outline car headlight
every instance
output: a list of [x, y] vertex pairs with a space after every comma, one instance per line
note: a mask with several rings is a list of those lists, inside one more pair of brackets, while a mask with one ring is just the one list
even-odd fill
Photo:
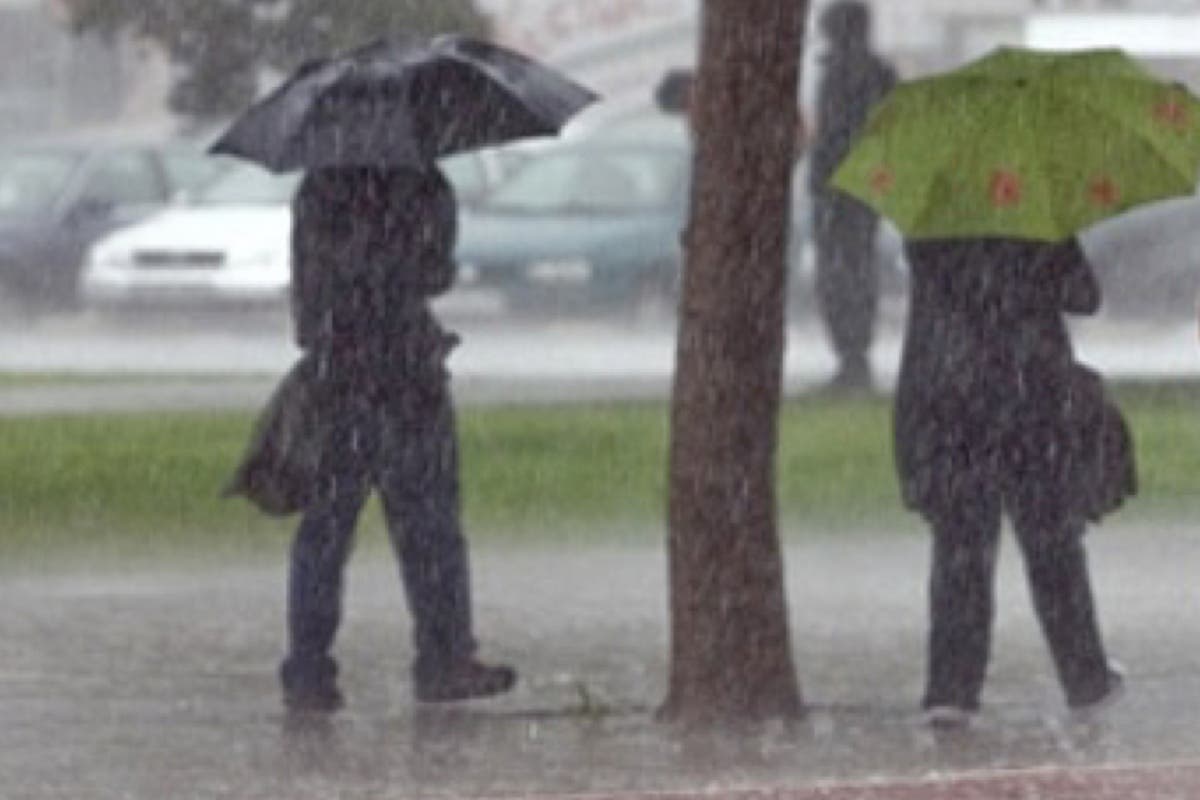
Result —
[[270, 249], [246, 252], [237, 260], [247, 268], [259, 269], [274, 269], [287, 264], [287, 254]]
[[89, 268], [107, 268], [128, 266], [132, 260], [129, 252], [122, 248], [107, 246], [97, 246], [90, 249], [85, 259], [85, 266]]
[[591, 280], [593, 273], [593, 268], [590, 262], [584, 259], [559, 259], [557, 260], [544, 260], [531, 263], [526, 269], [526, 276], [530, 281], [545, 283], [585, 283]]

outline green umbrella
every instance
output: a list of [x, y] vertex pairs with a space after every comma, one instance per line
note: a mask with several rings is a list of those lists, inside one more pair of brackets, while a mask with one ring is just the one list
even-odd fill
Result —
[[916, 239], [995, 236], [1048, 241], [1064, 240], [1092, 224], [1144, 203], [1194, 192], [1200, 167], [1200, 101], [1182, 85], [1157, 78], [1117, 49], [1059, 52], [999, 48], [981, 59], [944, 74], [902, 83], [874, 109], [863, 131], [832, 179], [833, 185], [863, 201], [893, 221], [905, 236]]

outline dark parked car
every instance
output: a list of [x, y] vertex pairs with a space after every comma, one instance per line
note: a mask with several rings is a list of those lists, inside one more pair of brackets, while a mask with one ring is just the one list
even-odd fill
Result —
[[176, 197], [200, 187], [224, 167], [223, 161], [204, 155], [200, 149], [184, 145], [98, 142], [56, 142], [40, 144], [0, 145], [0, 293], [18, 301], [23, 308], [70, 307], [76, 303], [82, 260], [90, 244], [101, 236], [164, 208]]
[[[457, 253], [460, 266], [460, 285], [500, 293], [510, 310], [562, 312], [617, 311], [639, 317], [664, 317], [675, 307], [682, 256], [680, 236], [688, 212], [691, 147], [683, 122], [661, 115], [628, 119], [572, 139], [549, 143], [529, 151], [491, 192], [461, 215]], [[812, 291], [812, 248], [809, 242], [810, 212], [801, 163], [794, 177], [790, 263], [793, 308], [802, 308]], [[894, 265], [900, 260], [899, 241], [889, 228], [881, 233], [881, 260]]]

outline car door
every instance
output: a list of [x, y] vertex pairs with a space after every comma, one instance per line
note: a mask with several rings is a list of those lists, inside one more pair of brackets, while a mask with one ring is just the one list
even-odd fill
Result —
[[55, 292], [62, 299], [71, 299], [76, 291], [82, 262], [89, 246], [103, 235], [137, 221], [162, 208], [169, 201], [169, 190], [149, 151], [132, 148], [98, 153], [89, 159], [82, 174], [66, 204], [54, 252]]

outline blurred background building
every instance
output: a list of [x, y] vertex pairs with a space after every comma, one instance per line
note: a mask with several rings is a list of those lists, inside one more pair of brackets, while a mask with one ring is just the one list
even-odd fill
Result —
[[[877, 47], [897, 64], [904, 77], [950, 67], [1000, 44], [1021, 44], [1045, 47], [1124, 46], [1166, 72], [1200, 84], [1200, 0], [927, 0], [867, 0], [874, 10], [874, 36]], [[611, 0], [602, 4], [589, 0], [478, 0], [480, 7], [492, 15], [498, 38], [558, 63], [611, 99], [617, 108], [649, 103], [649, 89], [668, 68], [690, 66], [695, 57], [699, 0]], [[810, 98], [816, 77], [820, 42], [808, 50], [803, 76], [804, 96]], [[830, 0], [813, 2], [814, 18]]]
[[67, 28], [65, 15], [57, 0], [0, 0], [0, 136], [104, 124], [117, 120], [140, 123], [162, 118], [161, 102], [170, 75], [164, 60], [153, 48], [119, 37], [111, 41], [95, 36], [74, 37]]
[[[896, 63], [905, 78], [952, 66], [1002, 43], [1044, 46], [1124, 45], [1162, 71], [1200, 85], [1200, 0], [868, 0], [875, 12], [875, 38], [878, 48]], [[0, 135], [109, 123], [148, 124], [167, 119], [163, 106], [171, 74], [165, 59], [148, 44], [120, 36], [110, 41], [95, 36], [75, 37], [68, 31], [60, 0], [0, 0]], [[492, 17], [496, 39], [555, 63], [603, 93], [613, 113], [648, 106], [652, 87], [668, 68], [691, 66], [695, 57], [700, 0], [476, 0], [480, 9]], [[809, 97], [815, 80], [819, 45], [810, 49], [804, 72], [805, 98]], [[815, 15], [830, 0], [814, 2]]]

